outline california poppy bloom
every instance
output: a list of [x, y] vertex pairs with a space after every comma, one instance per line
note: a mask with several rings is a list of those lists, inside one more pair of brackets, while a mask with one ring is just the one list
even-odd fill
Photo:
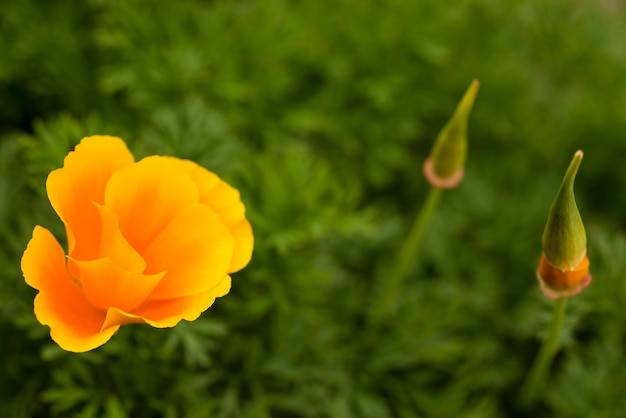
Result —
[[39, 322], [49, 326], [52, 339], [65, 350], [79, 352], [91, 350], [105, 343], [123, 324], [144, 323], [158, 328], [175, 326], [180, 320], [194, 320], [218, 298], [227, 294], [231, 286], [230, 274], [245, 267], [252, 256], [253, 234], [238, 192], [210, 171], [190, 161], [161, 156], [151, 156], [136, 162], [121, 138], [106, 136], [85, 137], [76, 148], [66, 156], [63, 167], [50, 173], [46, 184], [49, 200], [65, 226], [68, 245], [67, 254], [47, 229], [37, 225], [22, 258], [22, 270], [27, 284], [39, 291], [34, 301], [34, 311]]

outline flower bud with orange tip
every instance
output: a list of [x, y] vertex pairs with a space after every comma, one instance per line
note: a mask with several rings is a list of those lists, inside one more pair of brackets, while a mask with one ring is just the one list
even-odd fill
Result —
[[424, 161], [423, 172], [428, 182], [433, 186], [442, 189], [450, 189], [456, 187], [464, 177], [465, 172], [464, 168], [467, 154], [467, 124], [480, 84], [475, 78], [470, 85], [456, 109], [452, 117], [440, 132], [428, 158]]
[[547, 296], [553, 299], [575, 296], [592, 281], [589, 272], [589, 262], [586, 252], [586, 235], [584, 226], [576, 204], [573, 188], [575, 178], [583, 157], [583, 152], [579, 150], [575, 154], [570, 164], [554, 201], [551, 207], [542, 239], [543, 252], [537, 270], [537, 276], [542, 290]]

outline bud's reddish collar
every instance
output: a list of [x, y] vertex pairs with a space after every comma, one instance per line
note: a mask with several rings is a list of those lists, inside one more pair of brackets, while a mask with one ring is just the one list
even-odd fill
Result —
[[553, 299], [574, 296], [591, 283], [592, 277], [589, 273], [589, 260], [586, 255], [577, 267], [572, 270], [562, 270], [549, 264], [542, 254], [537, 270], [537, 276], [541, 289], [545, 295]]

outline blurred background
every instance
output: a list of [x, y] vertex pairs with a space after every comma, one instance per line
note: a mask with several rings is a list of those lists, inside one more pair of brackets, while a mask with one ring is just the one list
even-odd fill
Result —
[[[619, 0], [453, 0], [444, 2], [405, 0], [189, 0], [175, 1], [121, 0], [3, 0], [0, 4], [0, 412], [7, 417], [274, 417], [393, 418], [428, 417], [622, 417], [626, 408], [626, 280], [626, 2]], [[45, 225], [63, 240], [63, 227], [47, 201], [44, 180], [81, 138], [96, 133], [123, 137], [137, 158], [156, 153], [191, 159], [214, 171], [240, 190], [255, 232], [256, 246], [251, 265], [234, 276], [232, 291], [194, 322], [163, 330], [139, 326], [126, 326], [105, 346], [82, 355], [64, 352], [50, 340], [49, 329], [37, 323], [32, 308], [35, 291], [24, 284], [19, 261], [35, 225]], [[531, 412], [518, 409], [517, 396], [550, 318], [551, 302], [540, 293], [534, 274], [547, 212], [568, 163], [578, 148], [586, 152], [576, 183], [577, 202], [587, 228], [593, 284], [570, 302], [559, 352], [547, 387]], [[459, 188], [445, 193], [417, 262], [396, 302], [394, 314], [382, 327], [368, 327], [364, 319], [428, 190], [420, 168], [437, 134], [474, 77], [482, 82], [469, 126], [469, 156], [465, 179]]]

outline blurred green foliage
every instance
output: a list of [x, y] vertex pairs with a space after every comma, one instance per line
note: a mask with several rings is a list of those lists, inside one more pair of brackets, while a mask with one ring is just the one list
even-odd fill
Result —
[[[66, 1], [7, 0], [0, 3], [0, 414], [10, 417], [253, 417], [407, 418], [412, 417], [622, 417], [624, 409], [626, 318], [626, 171], [622, 170], [626, 149], [626, 6], [623, 1], [463, 0], [440, 2], [404, 0], [242, 0], [184, 1], [112, 0]], [[214, 171], [240, 190], [257, 237], [253, 262], [234, 277], [233, 290], [194, 322], [163, 330], [129, 325], [101, 349], [78, 355], [61, 351], [32, 315], [34, 292], [21, 279], [20, 258], [35, 224], [42, 224], [62, 238], [64, 229], [45, 198], [45, 178], [83, 136], [99, 133], [122, 136], [137, 156], [164, 154], [192, 159]], [[588, 232], [593, 285], [570, 302], [562, 344], [546, 391], [532, 412], [517, 408], [517, 394], [550, 317], [551, 304], [539, 292], [534, 273], [547, 211], [569, 160], [579, 147], [586, 152], [575, 189]], [[473, 77], [482, 81], [469, 129], [470, 145], [467, 177], [458, 189], [445, 194], [418, 261], [398, 299], [394, 317], [382, 327], [368, 327], [363, 319], [375, 295], [376, 282], [384, 278], [427, 191], [420, 167], [437, 133]]]

